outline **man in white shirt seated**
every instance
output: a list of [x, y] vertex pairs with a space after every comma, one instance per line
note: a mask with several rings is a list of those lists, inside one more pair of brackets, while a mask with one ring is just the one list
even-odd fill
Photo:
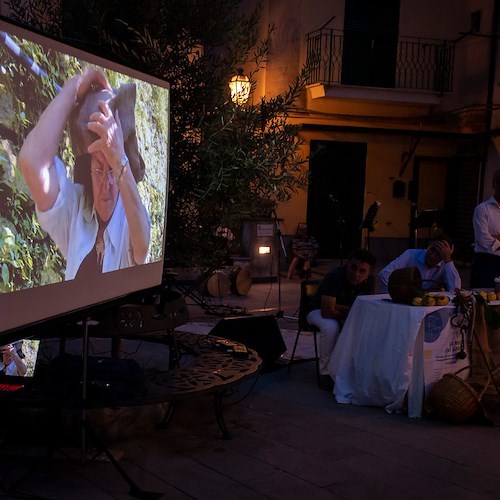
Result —
[[439, 235], [433, 240], [426, 249], [411, 249], [407, 250], [381, 270], [378, 275], [381, 293], [387, 293], [387, 289], [389, 278], [393, 271], [404, 268], [413, 267], [417, 267], [421, 275], [423, 281], [422, 288], [427, 290], [432, 289], [437, 290], [443, 288], [449, 292], [454, 292], [455, 288], [461, 289], [461, 278], [452, 258], [454, 249], [454, 245], [451, 239], [444, 235]]
[[500, 170], [496, 170], [493, 175], [492, 186], [494, 191], [492, 196], [485, 201], [481, 203], [475, 208], [473, 216], [473, 223], [475, 239], [474, 252], [474, 257], [471, 270], [470, 281], [471, 288], [489, 288], [494, 287], [496, 277], [500, 276]]

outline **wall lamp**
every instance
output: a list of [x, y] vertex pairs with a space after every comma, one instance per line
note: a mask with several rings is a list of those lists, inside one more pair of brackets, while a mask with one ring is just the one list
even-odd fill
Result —
[[238, 67], [237, 74], [230, 79], [229, 85], [231, 92], [231, 99], [235, 104], [240, 105], [244, 105], [248, 100], [250, 95], [251, 87], [251, 83], [246, 75], [243, 74], [243, 69]]

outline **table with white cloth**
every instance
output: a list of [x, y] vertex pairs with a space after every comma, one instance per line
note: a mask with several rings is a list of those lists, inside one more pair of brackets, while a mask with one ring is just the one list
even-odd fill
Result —
[[342, 330], [329, 363], [329, 370], [334, 382], [333, 394], [338, 403], [384, 407], [387, 412], [402, 412], [407, 408], [409, 417], [421, 418], [425, 394], [444, 373], [453, 373], [470, 364], [467, 337], [464, 346], [467, 356], [464, 360], [456, 357], [462, 346], [462, 337], [460, 329], [451, 325], [450, 319], [456, 311], [451, 301], [447, 306], [414, 306], [392, 302], [389, 295], [357, 296]]

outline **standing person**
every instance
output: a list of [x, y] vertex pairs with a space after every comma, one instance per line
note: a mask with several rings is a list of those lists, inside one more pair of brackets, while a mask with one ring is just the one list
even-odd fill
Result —
[[474, 255], [471, 271], [470, 284], [471, 288], [489, 288], [494, 287], [494, 279], [500, 276], [500, 169], [494, 172], [492, 182], [493, 194], [490, 198], [476, 206], [473, 215], [473, 225], [475, 238]]
[[292, 248], [294, 256], [290, 264], [287, 275], [287, 279], [291, 279], [295, 270], [298, 265], [302, 265], [302, 271], [306, 277], [309, 273], [312, 261], [318, 252], [319, 246], [315, 237], [308, 234], [307, 225], [303, 225], [298, 228], [296, 236], [292, 242]]
[[426, 249], [411, 249], [407, 250], [381, 270], [378, 274], [380, 285], [381, 293], [387, 293], [387, 290], [389, 278], [393, 271], [404, 268], [413, 267], [417, 267], [421, 275], [423, 281], [422, 285], [423, 289], [439, 289], [444, 288], [448, 291], [453, 293], [456, 288], [461, 289], [461, 278], [452, 258], [454, 247], [452, 240], [445, 235], [441, 234], [431, 241]]
[[320, 353], [319, 366], [322, 383], [329, 389], [332, 382], [327, 367], [342, 327], [357, 296], [370, 294], [374, 292], [375, 281], [373, 275], [373, 270], [376, 263], [376, 257], [368, 251], [363, 249], [357, 249], [350, 254], [345, 265], [334, 269], [327, 274], [320, 284], [316, 293], [309, 304], [307, 319], [309, 324], [317, 326], [320, 330]]
[[[136, 85], [128, 84], [117, 90], [111, 88], [103, 73], [89, 67], [81, 74], [70, 79], [46, 108], [24, 142], [19, 155], [19, 167], [33, 198], [40, 224], [51, 236], [66, 260], [65, 280], [74, 279], [79, 273], [90, 276], [144, 263], [148, 255], [150, 236], [150, 220], [135, 184], [144, 174], [137, 147], [134, 113]], [[73, 181], [66, 176], [66, 167], [57, 155], [68, 120], [71, 127], [71, 138], [76, 158]]]

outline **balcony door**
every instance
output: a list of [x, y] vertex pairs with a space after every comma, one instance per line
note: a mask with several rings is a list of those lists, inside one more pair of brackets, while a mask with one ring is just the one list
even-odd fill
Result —
[[399, 22], [400, 0], [385, 0], [381, 2], [370, 0], [345, 0], [344, 39], [343, 50], [341, 83], [345, 85], [370, 86], [375, 87], [394, 88], [395, 84]]
[[327, 141], [311, 141], [310, 170], [310, 181], [308, 191], [307, 216], [308, 229], [317, 237], [320, 248], [319, 256], [323, 258], [344, 258], [353, 250], [361, 246], [361, 232], [360, 227], [363, 220], [365, 177], [365, 169], [367, 150], [366, 143]]

